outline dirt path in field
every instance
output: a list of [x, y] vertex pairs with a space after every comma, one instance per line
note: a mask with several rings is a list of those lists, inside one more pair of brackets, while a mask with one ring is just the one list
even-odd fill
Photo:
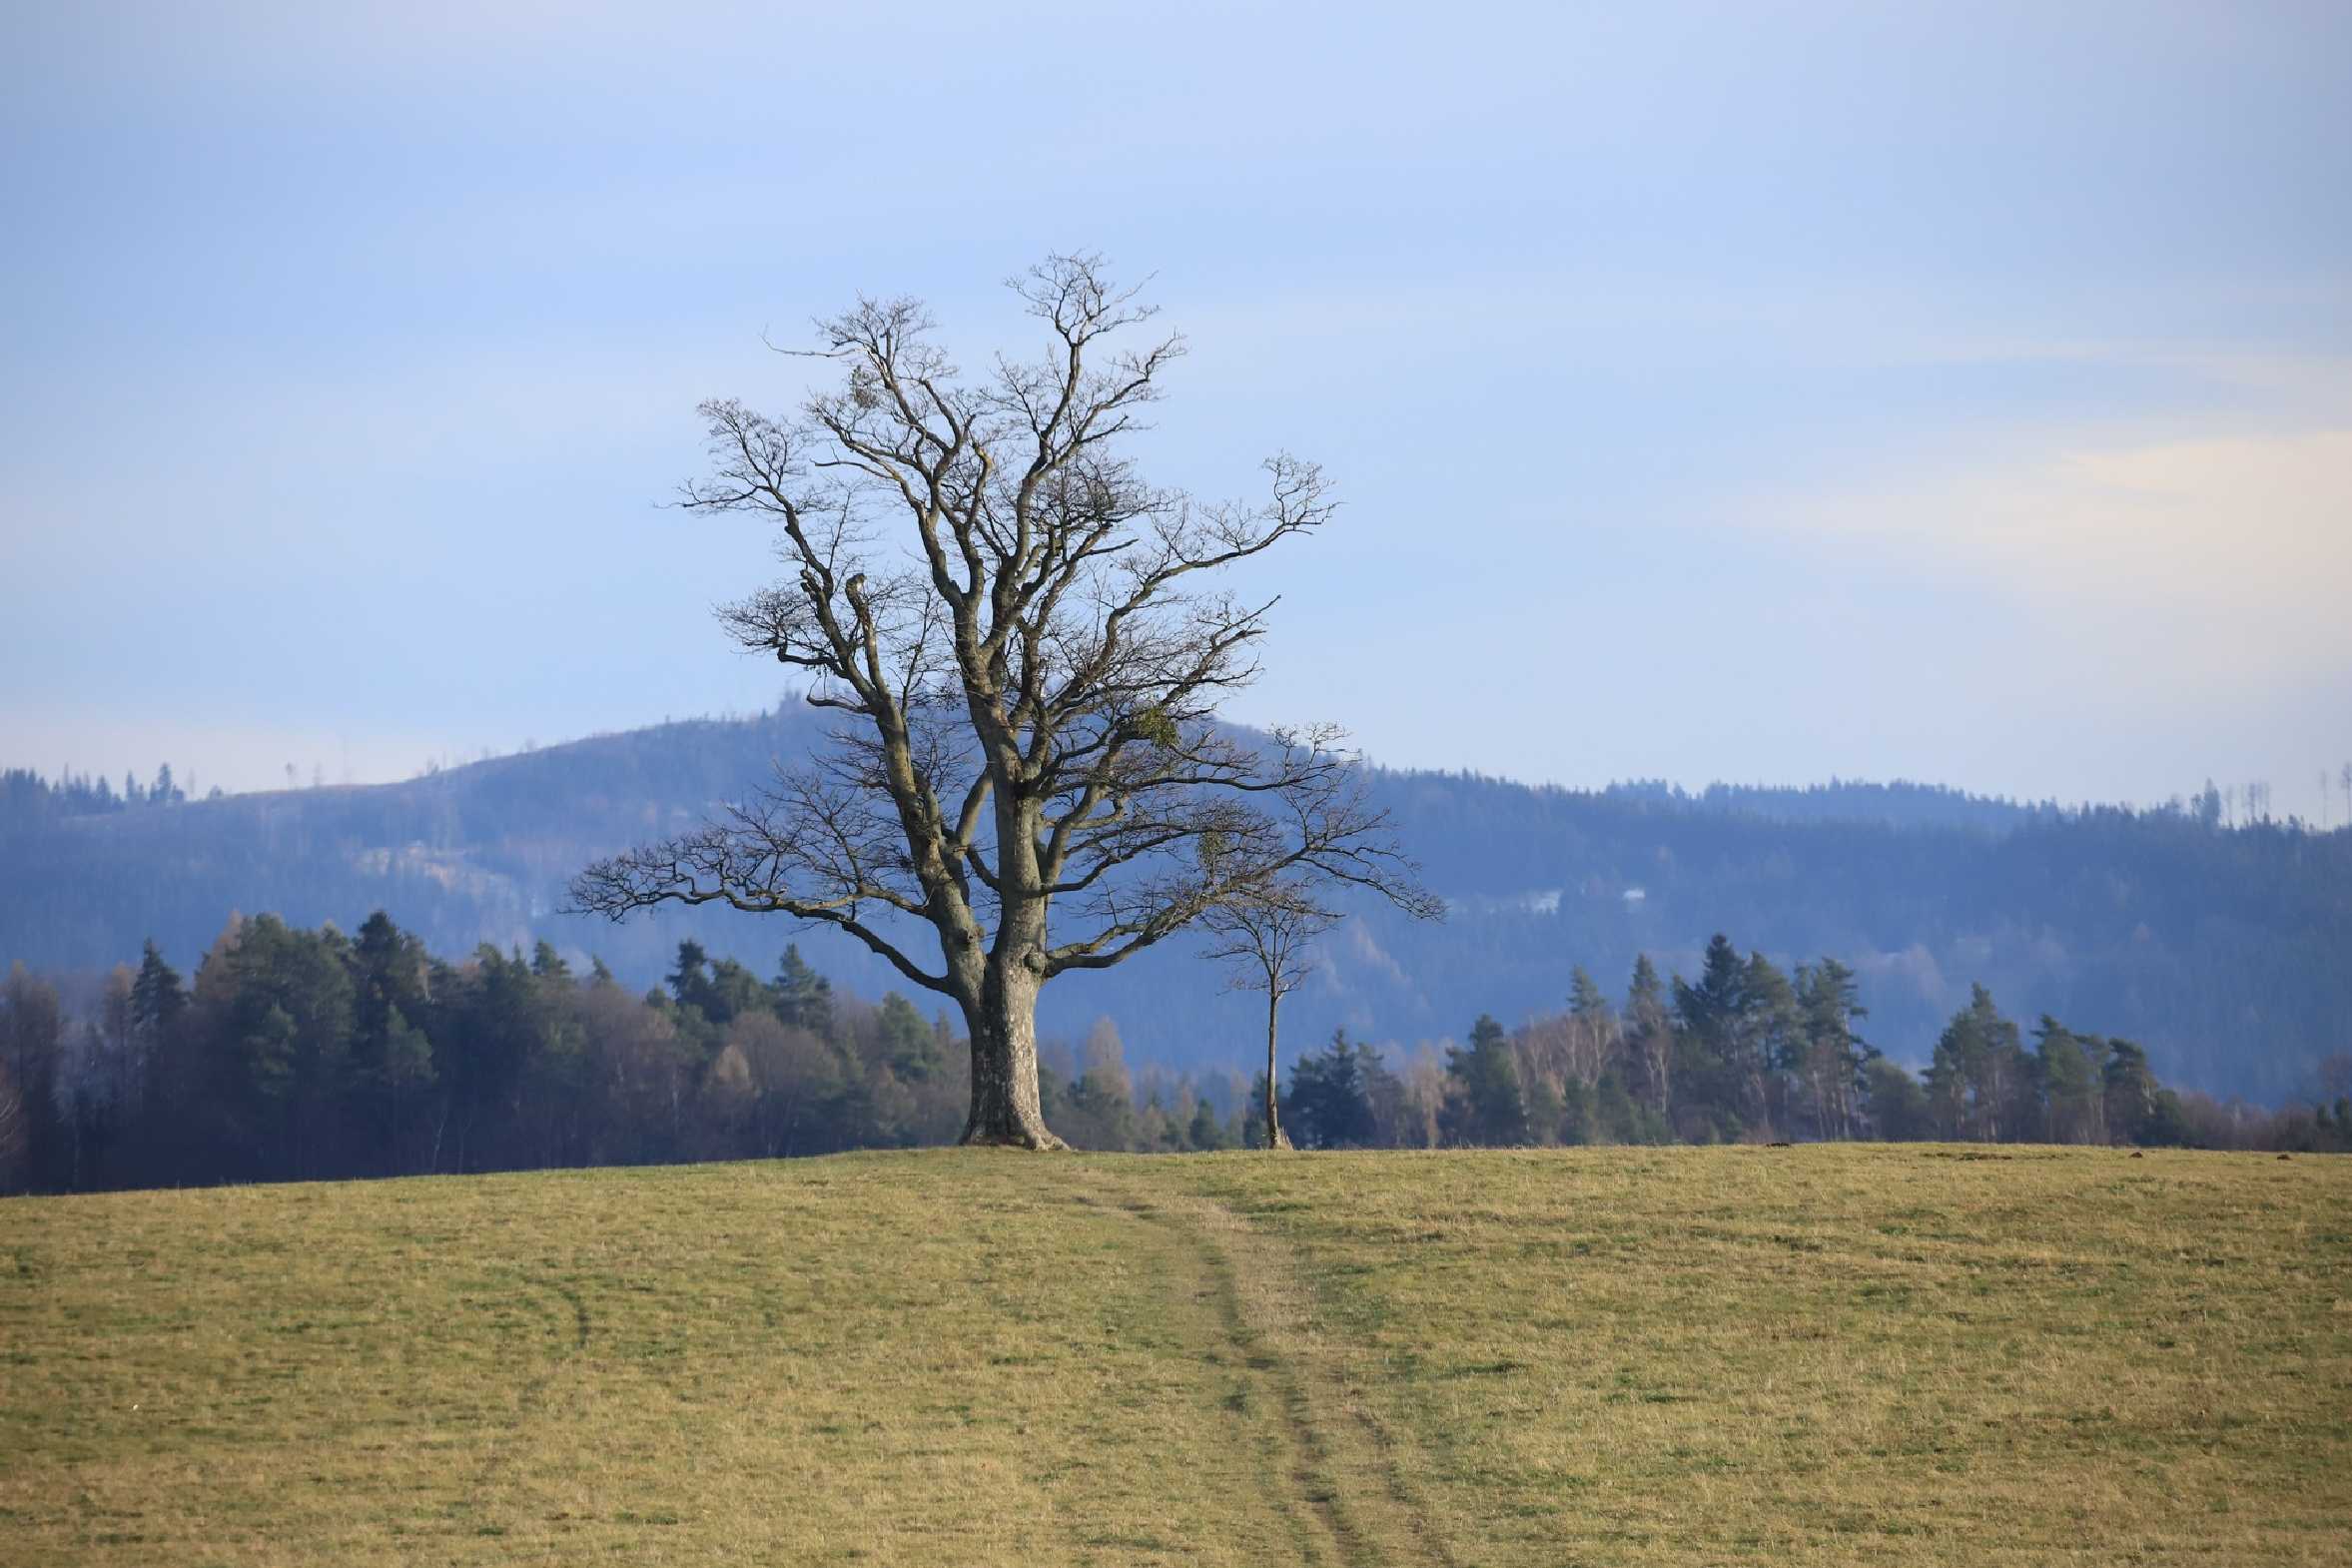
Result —
[[1409, 1459], [1390, 1430], [1343, 1376], [1332, 1351], [1314, 1332], [1311, 1293], [1285, 1249], [1212, 1198], [1163, 1191], [1090, 1170], [1082, 1203], [1126, 1212], [1156, 1233], [1169, 1285], [1169, 1305], [1213, 1376], [1230, 1385], [1224, 1400], [1236, 1423], [1236, 1441], [1255, 1441], [1264, 1457], [1263, 1474], [1294, 1531], [1302, 1560], [1317, 1565], [1430, 1564], [1453, 1568], [1454, 1560], [1410, 1474]]

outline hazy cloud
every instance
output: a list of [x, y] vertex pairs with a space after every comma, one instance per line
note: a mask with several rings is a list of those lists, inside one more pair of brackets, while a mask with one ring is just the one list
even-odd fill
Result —
[[2156, 675], [2225, 669], [2238, 679], [2256, 681], [2307, 671], [2315, 659], [2352, 671], [2352, 617], [2345, 608], [2352, 577], [2352, 423], [2342, 428], [2265, 435], [2232, 434], [2117, 445], [2062, 445], [2040, 458], [2004, 461], [1983, 471], [1942, 470], [1878, 492], [1798, 501], [1765, 513], [1776, 526], [1902, 552], [2032, 606], [2047, 635], [2059, 638], [2134, 626], [2132, 656]]

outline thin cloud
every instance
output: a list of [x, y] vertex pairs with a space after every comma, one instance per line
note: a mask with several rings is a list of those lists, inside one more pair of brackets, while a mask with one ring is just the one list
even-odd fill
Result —
[[2342, 609], [2352, 578], [2352, 425], [2309, 432], [2222, 435], [2119, 445], [2072, 445], [1979, 471], [1923, 473], [1870, 493], [1818, 497], [1764, 509], [1757, 519], [1776, 529], [1896, 552], [1931, 570], [1957, 573], [2036, 610], [2061, 638], [2069, 615], [2086, 614], [2102, 629], [2136, 622], [2160, 662], [2167, 647], [2209, 669], [2217, 659], [2243, 678], [2308, 669], [2314, 657], [2352, 662], [2352, 620]]

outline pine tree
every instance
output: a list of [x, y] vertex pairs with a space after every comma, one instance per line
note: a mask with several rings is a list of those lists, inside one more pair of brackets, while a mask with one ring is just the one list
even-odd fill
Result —
[[1282, 1097], [1283, 1117], [1296, 1139], [1307, 1147], [1328, 1149], [1376, 1147], [1381, 1141], [1380, 1109], [1382, 1081], [1394, 1084], [1371, 1047], [1351, 1044], [1343, 1027], [1336, 1031], [1322, 1052], [1302, 1057], [1293, 1068], [1290, 1090]]
[[1905, 1068], [1882, 1057], [1875, 1057], [1864, 1067], [1865, 1105], [1876, 1138], [1897, 1142], [1932, 1138], [1937, 1130], [1937, 1115], [1929, 1095]]
[[2082, 1040], [2045, 1013], [2036, 1027], [2035, 1074], [2042, 1100], [2045, 1136], [2052, 1142], [2071, 1144], [2104, 1142], [2103, 1097], [2097, 1069]]
[[701, 1004], [712, 1023], [723, 1026], [752, 1012], [769, 1010], [771, 1004], [767, 990], [752, 971], [732, 958], [722, 958], [711, 966], [710, 982]]
[[805, 1030], [825, 1042], [834, 1038], [833, 1004], [830, 983], [805, 963], [796, 945], [787, 945], [777, 977], [769, 984], [775, 1013], [785, 1024]]
[[[355, 1119], [361, 1137], [371, 1144], [378, 1171], [402, 1172], [401, 1143], [409, 1122], [422, 1112], [422, 1097], [438, 1076], [425, 1023], [431, 1011], [427, 957], [419, 940], [397, 929], [387, 914], [378, 910], [362, 926], [350, 954], [355, 991], [351, 1070]], [[541, 943], [542, 955], [552, 957], [552, 950]]]
[[693, 1009], [707, 1021], [718, 1022], [714, 1015], [716, 1000], [713, 984], [707, 971], [708, 955], [700, 944], [689, 939], [679, 942], [674, 969], [664, 978], [673, 998], [682, 1009]]
[[1447, 1139], [1450, 1143], [1496, 1147], [1517, 1147], [1529, 1142], [1526, 1109], [1515, 1059], [1503, 1027], [1489, 1015], [1481, 1015], [1472, 1029], [1468, 1048], [1448, 1047]]
[[1862, 1094], [1864, 1070], [1878, 1052], [1861, 1039], [1853, 1026], [1868, 1013], [1859, 1001], [1859, 989], [1854, 972], [1836, 960], [1827, 957], [1814, 966], [1799, 966], [1796, 991], [1802, 1020], [1801, 1054], [1794, 1067], [1810, 1099], [1816, 1135], [1826, 1139], [1847, 1139], [1854, 1135], [1857, 1105]]
[[1663, 1123], [1671, 1111], [1674, 1035], [1662, 981], [1646, 952], [1638, 956], [1630, 982], [1624, 1024], [1631, 1094], [1652, 1117]]
[[149, 938], [144, 944], [142, 960], [132, 987], [132, 1022], [151, 1047], [176, 1021], [187, 1005], [187, 997], [180, 975], [165, 962], [155, 942]]
[[1789, 979], [1760, 952], [1751, 952], [1742, 976], [1740, 1024], [1734, 1036], [1734, 1062], [1737, 1068], [1742, 1120], [1746, 1129], [1778, 1134], [1788, 1119], [1784, 1087], [1804, 1057], [1805, 1029], [1801, 1006]]
[[938, 1049], [938, 1036], [909, 1000], [895, 991], [885, 994], [876, 1020], [884, 1060], [899, 1078], [924, 1082], [945, 1070], [947, 1064]]
[[1217, 1116], [1211, 1103], [1204, 1098], [1196, 1101], [1186, 1134], [1188, 1146], [1194, 1151], [1211, 1152], [1232, 1148], [1228, 1128]]
[[2029, 1079], [2016, 1025], [2000, 1015], [1987, 990], [1980, 984], [1972, 986], [1970, 1005], [1957, 1013], [1938, 1042], [1928, 1075], [1927, 1091], [1942, 1129], [1948, 1137], [1992, 1142], [2011, 1136]]
[[2185, 1130], [2180, 1127], [2178, 1100], [2160, 1086], [2142, 1048], [2128, 1040], [2104, 1040], [2105, 1056], [2101, 1074], [2103, 1104], [2108, 1128], [2134, 1144], [2158, 1146], [2185, 1142]]
[[1674, 979], [1674, 1075], [1677, 1087], [1676, 1118], [1677, 1131], [1694, 1140], [1737, 1139], [1746, 1124], [1742, 1111], [1746, 1085], [1744, 1030], [1747, 1022], [1749, 967], [1725, 935], [1718, 933], [1710, 941], [1697, 985]]

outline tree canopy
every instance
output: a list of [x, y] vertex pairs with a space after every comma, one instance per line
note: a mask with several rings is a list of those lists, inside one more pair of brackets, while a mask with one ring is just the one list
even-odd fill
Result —
[[718, 903], [837, 927], [964, 1012], [975, 1056], [967, 1141], [1057, 1147], [1037, 1099], [1034, 1014], [1038, 988], [1062, 973], [1114, 966], [1285, 875], [1384, 887], [1397, 858], [1333, 728], [1280, 730], [1265, 745], [1240, 740], [1216, 723], [1219, 702], [1251, 681], [1271, 599], [1246, 600], [1213, 585], [1219, 571], [1323, 527], [1334, 505], [1320, 469], [1285, 453], [1266, 458], [1259, 500], [1206, 500], [1149, 481], [1123, 448], [1184, 345], [1149, 332], [1132, 348], [1112, 343], [1155, 317], [1090, 256], [1055, 256], [1012, 282], [1047, 344], [1037, 360], [997, 359], [987, 374], [968, 379], [935, 342], [936, 323], [919, 301], [871, 298], [819, 324], [814, 358], [838, 368], [838, 379], [781, 419], [729, 399], [705, 403], [712, 470], [684, 488], [688, 508], [752, 515], [774, 525], [784, 577], [719, 612], [735, 643], [803, 674], [809, 704], [841, 716], [829, 747], [689, 833], [591, 864], [573, 884], [577, 907], [615, 917], [659, 903]]

